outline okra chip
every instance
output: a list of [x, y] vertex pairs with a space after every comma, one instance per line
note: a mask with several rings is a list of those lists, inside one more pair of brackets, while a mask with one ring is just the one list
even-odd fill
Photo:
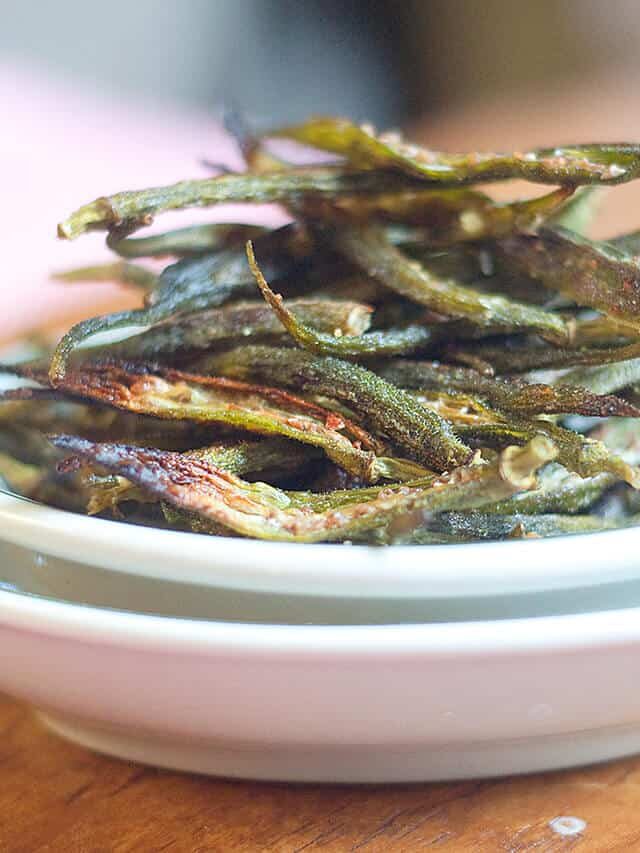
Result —
[[564, 228], [543, 228], [536, 234], [514, 234], [496, 242], [492, 248], [493, 255], [506, 269], [525, 274], [551, 290], [559, 292], [579, 305], [591, 307], [626, 323], [633, 329], [640, 332], [640, 266], [632, 257], [606, 243], [597, 243]]
[[364, 195], [308, 198], [301, 207], [305, 216], [320, 221], [367, 224], [376, 221], [420, 226], [421, 245], [431, 248], [449, 246], [460, 243], [498, 238], [516, 231], [526, 231], [537, 228], [546, 218], [562, 207], [574, 191], [574, 187], [562, 187], [540, 198], [502, 204], [475, 190], [442, 190], [427, 188]]
[[569, 471], [561, 465], [553, 463], [540, 472], [538, 479], [538, 487], [528, 492], [519, 494], [505, 500], [483, 506], [482, 512], [493, 512], [504, 515], [550, 513], [573, 514], [589, 509], [616, 483], [616, 476], [607, 473], [585, 478]]
[[[161, 324], [148, 331], [100, 350], [123, 358], [154, 359], [176, 353], [213, 349], [232, 345], [240, 341], [248, 342], [281, 339], [287, 335], [281, 323], [270, 308], [263, 303], [245, 301], [232, 304], [219, 309], [204, 310], [175, 321]], [[369, 327], [372, 309], [363, 303], [318, 298], [293, 300], [289, 304], [293, 316], [306, 327], [309, 324], [336, 340], [350, 340], [361, 335]]]
[[[276, 437], [253, 441], [241, 441], [235, 444], [224, 444], [200, 448], [183, 454], [190, 459], [202, 460], [235, 475], [260, 474], [279, 477], [297, 472], [309, 462], [319, 458], [316, 449]], [[157, 500], [146, 492], [123, 477], [112, 475], [104, 477], [91, 472], [86, 487], [88, 494], [87, 510], [89, 514], [98, 514], [108, 509], [116, 513], [120, 504], [126, 501], [148, 502]], [[2, 470], [0, 456], [0, 475]]]
[[107, 243], [110, 249], [123, 258], [131, 259], [149, 257], [177, 256], [182, 257], [216, 252], [234, 245], [243, 245], [249, 239], [256, 239], [265, 234], [267, 230], [263, 227], [238, 223], [217, 223], [191, 226], [151, 236], [134, 238], [122, 235], [121, 229], [115, 229], [108, 234]]
[[442, 278], [432, 273], [417, 261], [405, 255], [390, 243], [382, 229], [375, 226], [354, 227], [337, 229], [332, 236], [333, 243], [349, 260], [405, 298], [423, 305], [444, 316], [468, 320], [476, 326], [505, 326], [510, 329], [530, 330], [553, 342], [567, 342], [570, 338], [570, 328], [561, 316], [535, 306], [516, 301], [500, 295], [484, 293], [450, 278]]
[[325, 395], [329, 398], [341, 401], [365, 420], [378, 434], [387, 436], [405, 453], [422, 465], [441, 471], [466, 463], [471, 457], [470, 449], [454, 435], [449, 423], [435, 412], [425, 409], [409, 395], [363, 367], [330, 356], [318, 357], [302, 351], [254, 345], [236, 348], [228, 352], [207, 357], [200, 364], [200, 371], [240, 378], [252, 378], [311, 394]]
[[565, 376], [561, 379], [562, 384], [553, 385], [527, 382], [516, 378], [505, 379], [490, 377], [472, 369], [431, 362], [397, 359], [379, 366], [379, 374], [389, 381], [404, 388], [468, 394], [498, 410], [527, 416], [545, 414], [577, 414], [599, 417], [640, 417], [640, 410], [625, 400], [607, 393], [592, 393], [593, 384], [587, 381], [587, 377]]
[[640, 467], [628, 463], [623, 457], [611, 451], [603, 442], [557, 425], [542, 419], [527, 420], [510, 416], [509, 420], [501, 423], [493, 423], [456, 426], [456, 432], [467, 441], [485, 447], [490, 446], [499, 448], [514, 444], [524, 444], [540, 434], [554, 443], [557, 448], [557, 461], [567, 468], [588, 479], [603, 473], [608, 473], [636, 489], [640, 489]]
[[632, 180], [640, 175], [640, 145], [626, 143], [582, 144], [507, 154], [476, 152], [464, 154], [449, 154], [424, 148], [404, 141], [397, 132], [379, 134], [369, 125], [358, 125], [346, 119], [320, 117], [301, 124], [269, 132], [266, 136], [288, 138], [344, 157], [355, 168], [386, 169], [395, 168], [408, 175], [420, 177], [429, 182], [452, 185], [467, 184], [518, 178], [541, 183], [580, 185], [585, 184], [617, 184]]
[[354, 195], [403, 189], [416, 182], [395, 172], [383, 173], [360, 172], [340, 167], [308, 167], [258, 174], [243, 173], [181, 182], [171, 185], [136, 191], [124, 191], [108, 197], [101, 197], [79, 208], [58, 226], [58, 236], [65, 239], [74, 239], [90, 230], [109, 230], [128, 221], [148, 224], [151, 218], [161, 212], [233, 202], [268, 203], [302, 203], [306, 198], [331, 197], [342, 194]]
[[[120, 329], [128, 329], [130, 335], [142, 332], [161, 324], [200, 311], [220, 306], [231, 300], [253, 295], [256, 287], [246, 261], [246, 254], [243, 248], [229, 249], [214, 255], [182, 260], [166, 268], [159, 277], [157, 287], [149, 293], [144, 308], [90, 318], [77, 324], [62, 337], [51, 359], [50, 380], [54, 385], [63, 379], [71, 353], [83, 343], [95, 335]], [[277, 278], [282, 274], [296, 268], [301, 258], [305, 257], [310, 245], [296, 228], [286, 227], [264, 235], [259, 244], [261, 252], [265, 253], [270, 274]]]
[[429, 327], [417, 325], [410, 325], [403, 328], [373, 332], [357, 337], [344, 337], [325, 332], [297, 317], [295, 312], [286, 307], [280, 294], [276, 294], [271, 290], [256, 261], [251, 242], [247, 242], [247, 255], [249, 264], [264, 299], [273, 311], [274, 319], [277, 319], [296, 342], [306, 349], [321, 355], [333, 355], [344, 358], [409, 354], [424, 349], [434, 342], [437, 337]]
[[279, 435], [323, 449], [329, 458], [366, 482], [374, 482], [381, 478], [404, 480], [424, 474], [426, 469], [414, 462], [385, 455], [383, 444], [347, 418], [340, 414], [309, 402], [277, 388], [250, 384], [223, 377], [198, 376], [169, 369], [154, 373], [108, 365], [104, 366], [85, 366], [68, 372], [58, 389], [79, 398], [94, 400], [125, 411], [167, 420], [209, 424], [217, 423], [264, 435]]
[[209, 463], [179, 454], [107, 443], [97, 444], [72, 436], [56, 436], [51, 439], [55, 446], [127, 479], [169, 504], [181, 510], [193, 513], [245, 536], [282, 541], [305, 542], [340, 540], [387, 523], [393, 518], [401, 515], [405, 521], [413, 514], [418, 525], [425, 512], [474, 507], [488, 496], [498, 499], [535, 485], [535, 471], [555, 456], [553, 443], [540, 438], [522, 448], [507, 448], [493, 463], [478, 461], [428, 482], [424, 487], [406, 486], [400, 489], [382, 490], [373, 499], [355, 502], [318, 512], [303, 504], [294, 506], [286, 493], [263, 483], [249, 483]]

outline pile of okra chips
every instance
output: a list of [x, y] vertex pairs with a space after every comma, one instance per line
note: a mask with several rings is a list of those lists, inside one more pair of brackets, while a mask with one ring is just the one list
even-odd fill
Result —
[[[59, 237], [72, 240], [88, 231], [104, 230], [114, 263], [61, 273], [66, 282], [110, 280], [139, 290], [141, 308], [85, 320], [68, 331], [54, 349], [43, 344], [30, 360], [3, 369], [27, 382], [3, 394], [0, 409], [0, 471], [6, 488], [43, 503], [129, 522], [213, 534], [295, 542], [330, 541], [375, 544], [457, 543], [481, 539], [539, 537], [634, 525], [640, 516], [640, 287], [640, 231], [603, 242], [586, 237], [602, 188], [640, 177], [640, 144], [593, 144], [508, 154], [437, 152], [341, 119], [316, 119], [256, 137], [235, 121], [235, 133], [247, 170], [100, 198], [82, 207], [59, 225]], [[132, 237], [162, 212], [229, 203], [279, 203], [291, 217], [288, 225], [274, 229], [231, 221]], [[486, 185], [511, 178], [549, 187], [532, 187], [532, 197], [498, 204]], [[273, 153], [275, 138], [295, 141], [319, 153], [301, 166]]]

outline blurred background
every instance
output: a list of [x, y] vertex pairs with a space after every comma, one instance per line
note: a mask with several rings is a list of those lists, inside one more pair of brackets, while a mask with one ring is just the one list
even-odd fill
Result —
[[310, 111], [343, 113], [385, 125], [399, 124], [478, 98], [502, 96], [541, 86], [552, 92], [558, 85], [595, 75], [604, 67], [636, 64], [640, 34], [640, 4], [635, 0], [538, 0], [526, 3], [509, 0], [261, 0], [112, 0], [108, 3], [67, 0], [63, 3], [46, 3], [39, 0], [1, 0], [0, 50], [5, 57], [71, 80], [82, 86], [114, 95], [139, 96], [157, 102], [212, 109], [223, 99], [233, 101], [255, 117], [276, 121], [299, 119]]
[[[207, 175], [201, 158], [237, 165], [237, 155], [217, 120], [223, 102], [235, 106], [259, 127], [305, 118], [309, 114], [334, 113], [374, 122], [379, 128], [402, 127], [432, 147], [453, 150], [525, 150], [530, 146], [589, 141], [640, 141], [640, 112], [636, 108], [640, 66], [640, 3], [636, 0], [394, 0], [133, 0], [43, 2], [39, 0], [0, 0], [0, 92], [4, 121], [0, 142], [4, 205], [0, 206], [0, 232], [4, 237], [0, 338], [8, 338], [26, 326], [98, 312], [132, 297], [103, 285], [67, 289], [48, 280], [50, 270], [104, 259], [104, 242], [96, 233], [71, 245], [55, 240], [55, 224], [78, 205], [101, 194]], [[640, 225], [640, 188], [634, 182], [606, 197], [595, 236], [605, 236]], [[222, 215], [215, 209], [162, 218], [162, 228]], [[240, 214], [249, 222], [277, 214], [254, 208]], [[536, 188], [509, 185], [508, 195], [530, 195]]]

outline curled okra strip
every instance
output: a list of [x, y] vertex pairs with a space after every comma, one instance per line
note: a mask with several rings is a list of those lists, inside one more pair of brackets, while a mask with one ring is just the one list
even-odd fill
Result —
[[529, 330], [555, 342], [569, 341], [570, 329], [560, 316], [532, 305], [514, 301], [500, 295], [486, 294], [451, 279], [444, 279], [432, 274], [418, 262], [409, 258], [388, 241], [383, 230], [375, 226], [360, 227], [345, 227], [336, 231], [332, 238], [335, 245], [348, 259], [387, 286], [409, 300], [422, 304], [445, 316], [467, 320], [478, 326], [505, 326], [511, 329]]
[[381, 435], [386, 435], [412, 458], [424, 465], [442, 471], [467, 462], [471, 455], [469, 448], [454, 436], [450, 424], [434, 411], [426, 410], [409, 395], [363, 367], [330, 356], [320, 357], [298, 350], [291, 350], [260, 346], [247, 346], [209, 357], [201, 365], [201, 370], [240, 378], [251, 377], [307, 393], [320, 394], [343, 402], [363, 418]]
[[[626, 401], [606, 392], [612, 389], [595, 389], [586, 377], [566, 375], [558, 385], [526, 382], [516, 378], [504, 379], [486, 376], [475, 370], [432, 362], [413, 361], [397, 359], [379, 366], [379, 372], [384, 378], [404, 388], [466, 393], [498, 410], [526, 415], [572, 413], [600, 417], [618, 416], [629, 417], [640, 417], [640, 410]], [[640, 367], [638, 367], [638, 379], [640, 379]], [[594, 394], [593, 390], [602, 390]]]
[[308, 167], [258, 174], [233, 174], [210, 178], [180, 182], [175, 184], [137, 191], [124, 191], [108, 197], [101, 197], [75, 211], [57, 227], [59, 238], [74, 239], [90, 230], [108, 230], [127, 221], [146, 222], [156, 214], [167, 211], [233, 202], [269, 203], [274, 202], [302, 202], [305, 198], [321, 196], [333, 197], [340, 194], [378, 193], [382, 191], [407, 188], [413, 182], [404, 176], [391, 172], [386, 174], [354, 171], [338, 167]]
[[611, 245], [595, 242], [564, 228], [543, 228], [535, 235], [514, 234], [496, 242], [492, 249], [495, 259], [506, 268], [528, 276], [540, 282], [546, 287], [562, 294], [580, 305], [595, 308], [640, 330], [640, 267], [633, 258]]
[[433, 183], [455, 185], [519, 178], [535, 182], [557, 184], [617, 184], [632, 180], [640, 175], [640, 145], [626, 143], [583, 144], [505, 154], [487, 153], [449, 154], [424, 148], [406, 142], [395, 131], [378, 135], [370, 125], [358, 125], [346, 119], [320, 117], [301, 124], [269, 132], [267, 136], [289, 138], [345, 157], [350, 164], [357, 168], [383, 169], [394, 168]]
[[412, 325], [402, 328], [373, 332], [357, 337], [344, 337], [326, 332], [307, 323], [286, 306], [280, 294], [276, 294], [271, 290], [256, 261], [251, 242], [247, 242], [247, 253], [249, 264], [262, 295], [278, 320], [295, 341], [305, 348], [318, 354], [348, 358], [408, 354], [425, 349], [437, 339], [437, 335], [428, 326]]
[[110, 233], [107, 239], [108, 247], [121, 257], [129, 259], [148, 257], [161, 257], [173, 255], [182, 257], [216, 252], [235, 244], [242, 245], [249, 239], [257, 239], [266, 232], [265, 227], [232, 223], [215, 223], [187, 227], [146, 237], [133, 238], [120, 236], [117, 230]]
[[421, 486], [405, 486], [400, 489], [382, 490], [372, 499], [349, 503], [319, 512], [305, 506], [292, 506], [288, 494], [263, 483], [247, 483], [230, 473], [201, 460], [190, 459], [184, 455], [107, 443], [97, 444], [72, 436], [56, 436], [51, 439], [56, 448], [79, 456], [135, 483], [158, 498], [183, 511], [191, 512], [246, 536], [292, 542], [305, 542], [339, 540], [385, 524], [395, 517], [402, 516], [405, 523], [412, 515], [418, 525], [425, 512], [474, 507], [487, 495], [497, 499], [534, 486], [536, 470], [555, 456], [553, 443], [539, 437], [523, 448], [509, 447], [492, 463], [475, 462]]
[[218, 423], [265, 435], [279, 435], [322, 448], [330, 459], [367, 482], [374, 482], [381, 478], [401, 480], [410, 479], [425, 473], [425, 468], [412, 461], [385, 454], [385, 446], [343, 415], [309, 402], [277, 388], [249, 384], [224, 377], [217, 378], [191, 374], [169, 369], [156, 373], [109, 364], [103, 366], [89, 364], [68, 372], [58, 389], [76, 398], [94, 400], [127, 412], [173, 421], [184, 421], [201, 424]]

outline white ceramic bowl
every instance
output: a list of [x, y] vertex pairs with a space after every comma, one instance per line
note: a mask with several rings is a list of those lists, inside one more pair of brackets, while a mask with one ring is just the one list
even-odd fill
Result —
[[[547, 539], [439, 546], [374, 548], [364, 546], [279, 544], [153, 529], [72, 514], [0, 493], [0, 549], [4, 540], [4, 580], [26, 590], [72, 600], [127, 609], [155, 610], [172, 615], [263, 621], [374, 622], [490, 618], [628, 606], [640, 601], [640, 528]], [[195, 585], [200, 591], [196, 598], [184, 588]]]
[[640, 683], [635, 676], [640, 654], [640, 610], [488, 622], [426, 625], [323, 627], [231, 624], [175, 619], [83, 607], [0, 591], [0, 688], [36, 706], [53, 729], [81, 744], [128, 759], [199, 772], [264, 779], [355, 782], [413, 781], [530, 772], [608, 759], [640, 750]]

